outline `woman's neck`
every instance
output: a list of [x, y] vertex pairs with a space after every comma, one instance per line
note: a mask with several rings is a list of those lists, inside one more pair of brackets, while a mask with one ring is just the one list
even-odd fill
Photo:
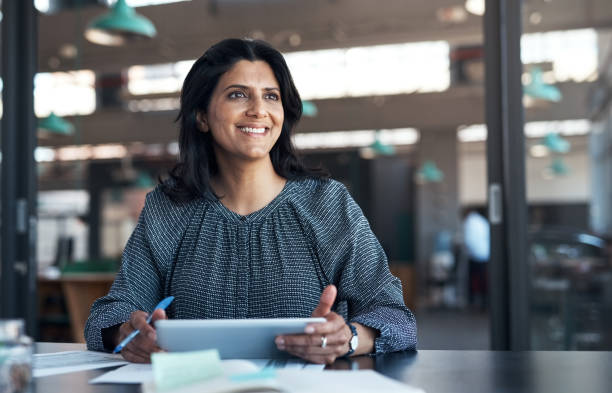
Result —
[[229, 164], [219, 162], [219, 173], [215, 177], [211, 179], [211, 184], [215, 192], [219, 197], [222, 204], [230, 210], [241, 215], [246, 215], [262, 209], [278, 196], [283, 189], [287, 180], [279, 175], [275, 172], [270, 159], [252, 162], [242, 164], [237, 162]]

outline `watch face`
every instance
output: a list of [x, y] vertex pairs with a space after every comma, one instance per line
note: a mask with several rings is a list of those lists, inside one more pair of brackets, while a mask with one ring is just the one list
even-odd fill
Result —
[[352, 350], [356, 350], [358, 346], [358, 337], [359, 336], [355, 335], [351, 338], [350, 343], [350, 347]]

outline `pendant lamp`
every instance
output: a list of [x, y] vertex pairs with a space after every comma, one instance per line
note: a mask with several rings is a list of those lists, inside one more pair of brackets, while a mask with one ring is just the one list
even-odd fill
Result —
[[39, 120], [38, 127], [41, 130], [43, 130], [51, 134], [68, 135], [72, 135], [74, 132], [74, 126], [69, 122], [51, 112], [48, 116]]
[[119, 46], [124, 44], [129, 40], [139, 38], [153, 38], [156, 34], [156, 30], [153, 24], [150, 20], [139, 14], [123, 0], [118, 0], [109, 12], [95, 19], [89, 24], [84, 34], [89, 41], [97, 44], [111, 46]]
[[438, 168], [434, 161], [428, 160], [423, 163], [421, 167], [417, 173], [417, 178], [420, 182], [425, 183], [436, 183], [440, 182], [444, 179], [444, 175], [442, 171]]
[[318, 113], [318, 109], [317, 106], [311, 101], [305, 100], [303, 101], [302, 102], [302, 112], [305, 117], [316, 117]]
[[369, 147], [373, 150], [375, 154], [380, 155], [391, 155], [395, 154], [395, 148], [391, 145], [386, 144], [381, 141], [382, 134], [380, 130], [376, 130], [375, 135], [375, 140]]
[[568, 174], [569, 174], [570, 170], [568, 166], [566, 164], [562, 157], [555, 157], [552, 162], [550, 168], [550, 169], [555, 176], [564, 176]]
[[555, 153], [559, 153], [563, 154], [569, 152], [571, 147], [571, 143], [567, 140], [561, 137], [558, 133], [554, 132], [549, 132], [551, 133], [546, 134], [543, 139], [542, 144], [548, 148], [551, 151]]
[[538, 67], [534, 67], [529, 71], [530, 77], [530, 82], [524, 86], [524, 93], [532, 98], [546, 101], [557, 102], [561, 101], [562, 97], [562, 94], [556, 86], [544, 82], [542, 70]]

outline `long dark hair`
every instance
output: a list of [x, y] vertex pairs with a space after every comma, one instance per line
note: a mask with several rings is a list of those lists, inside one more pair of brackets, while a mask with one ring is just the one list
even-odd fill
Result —
[[162, 191], [174, 201], [183, 202], [202, 197], [212, 198], [214, 194], [210, 186], [210, 178], [219, 172], [213, 148], [213, 140], [210, 132], [201, 132], [197, 125], [196, 115], [200, 112], [206, 112], [213, 92], [221, 76], [240, 60], [254, 61], [258, 60], [265, 61], [272, 69], [280, 87], [280, 92], [284, 113], [284, 120], [279, 138], [270, 151], [270, 156], [273, 167], [277, 174], [288, 179], [311, 177], [326, 177], [326, 173], [319, 169], [307, 168], [300, 159], [291, 141], [291, 134], [302, 113], [302, 102], [282, 54], [263, 41], [244, 39], [225, 39], [209, 48], [194, 64], [186, 77], [181, 91], [180, 108], [176, 121], [180, 123], [179, 146], [180, 151], [177, 165], [169, 172], [169, 179], [162, 183]]

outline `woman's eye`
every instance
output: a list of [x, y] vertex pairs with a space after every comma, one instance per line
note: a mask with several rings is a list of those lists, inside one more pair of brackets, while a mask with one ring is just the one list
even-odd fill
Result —
[[229, 94], [229, 98], [233, 99], [236, 98], [245, 98], [246, 96], [246, 94], [244, 92], [240, 91], [234, 91]]
[[267, 93], [265, 96], [266, 99], [275, 100], [273, 101], [278, 101], [280, 98], [278, 94], [274, 93]]

